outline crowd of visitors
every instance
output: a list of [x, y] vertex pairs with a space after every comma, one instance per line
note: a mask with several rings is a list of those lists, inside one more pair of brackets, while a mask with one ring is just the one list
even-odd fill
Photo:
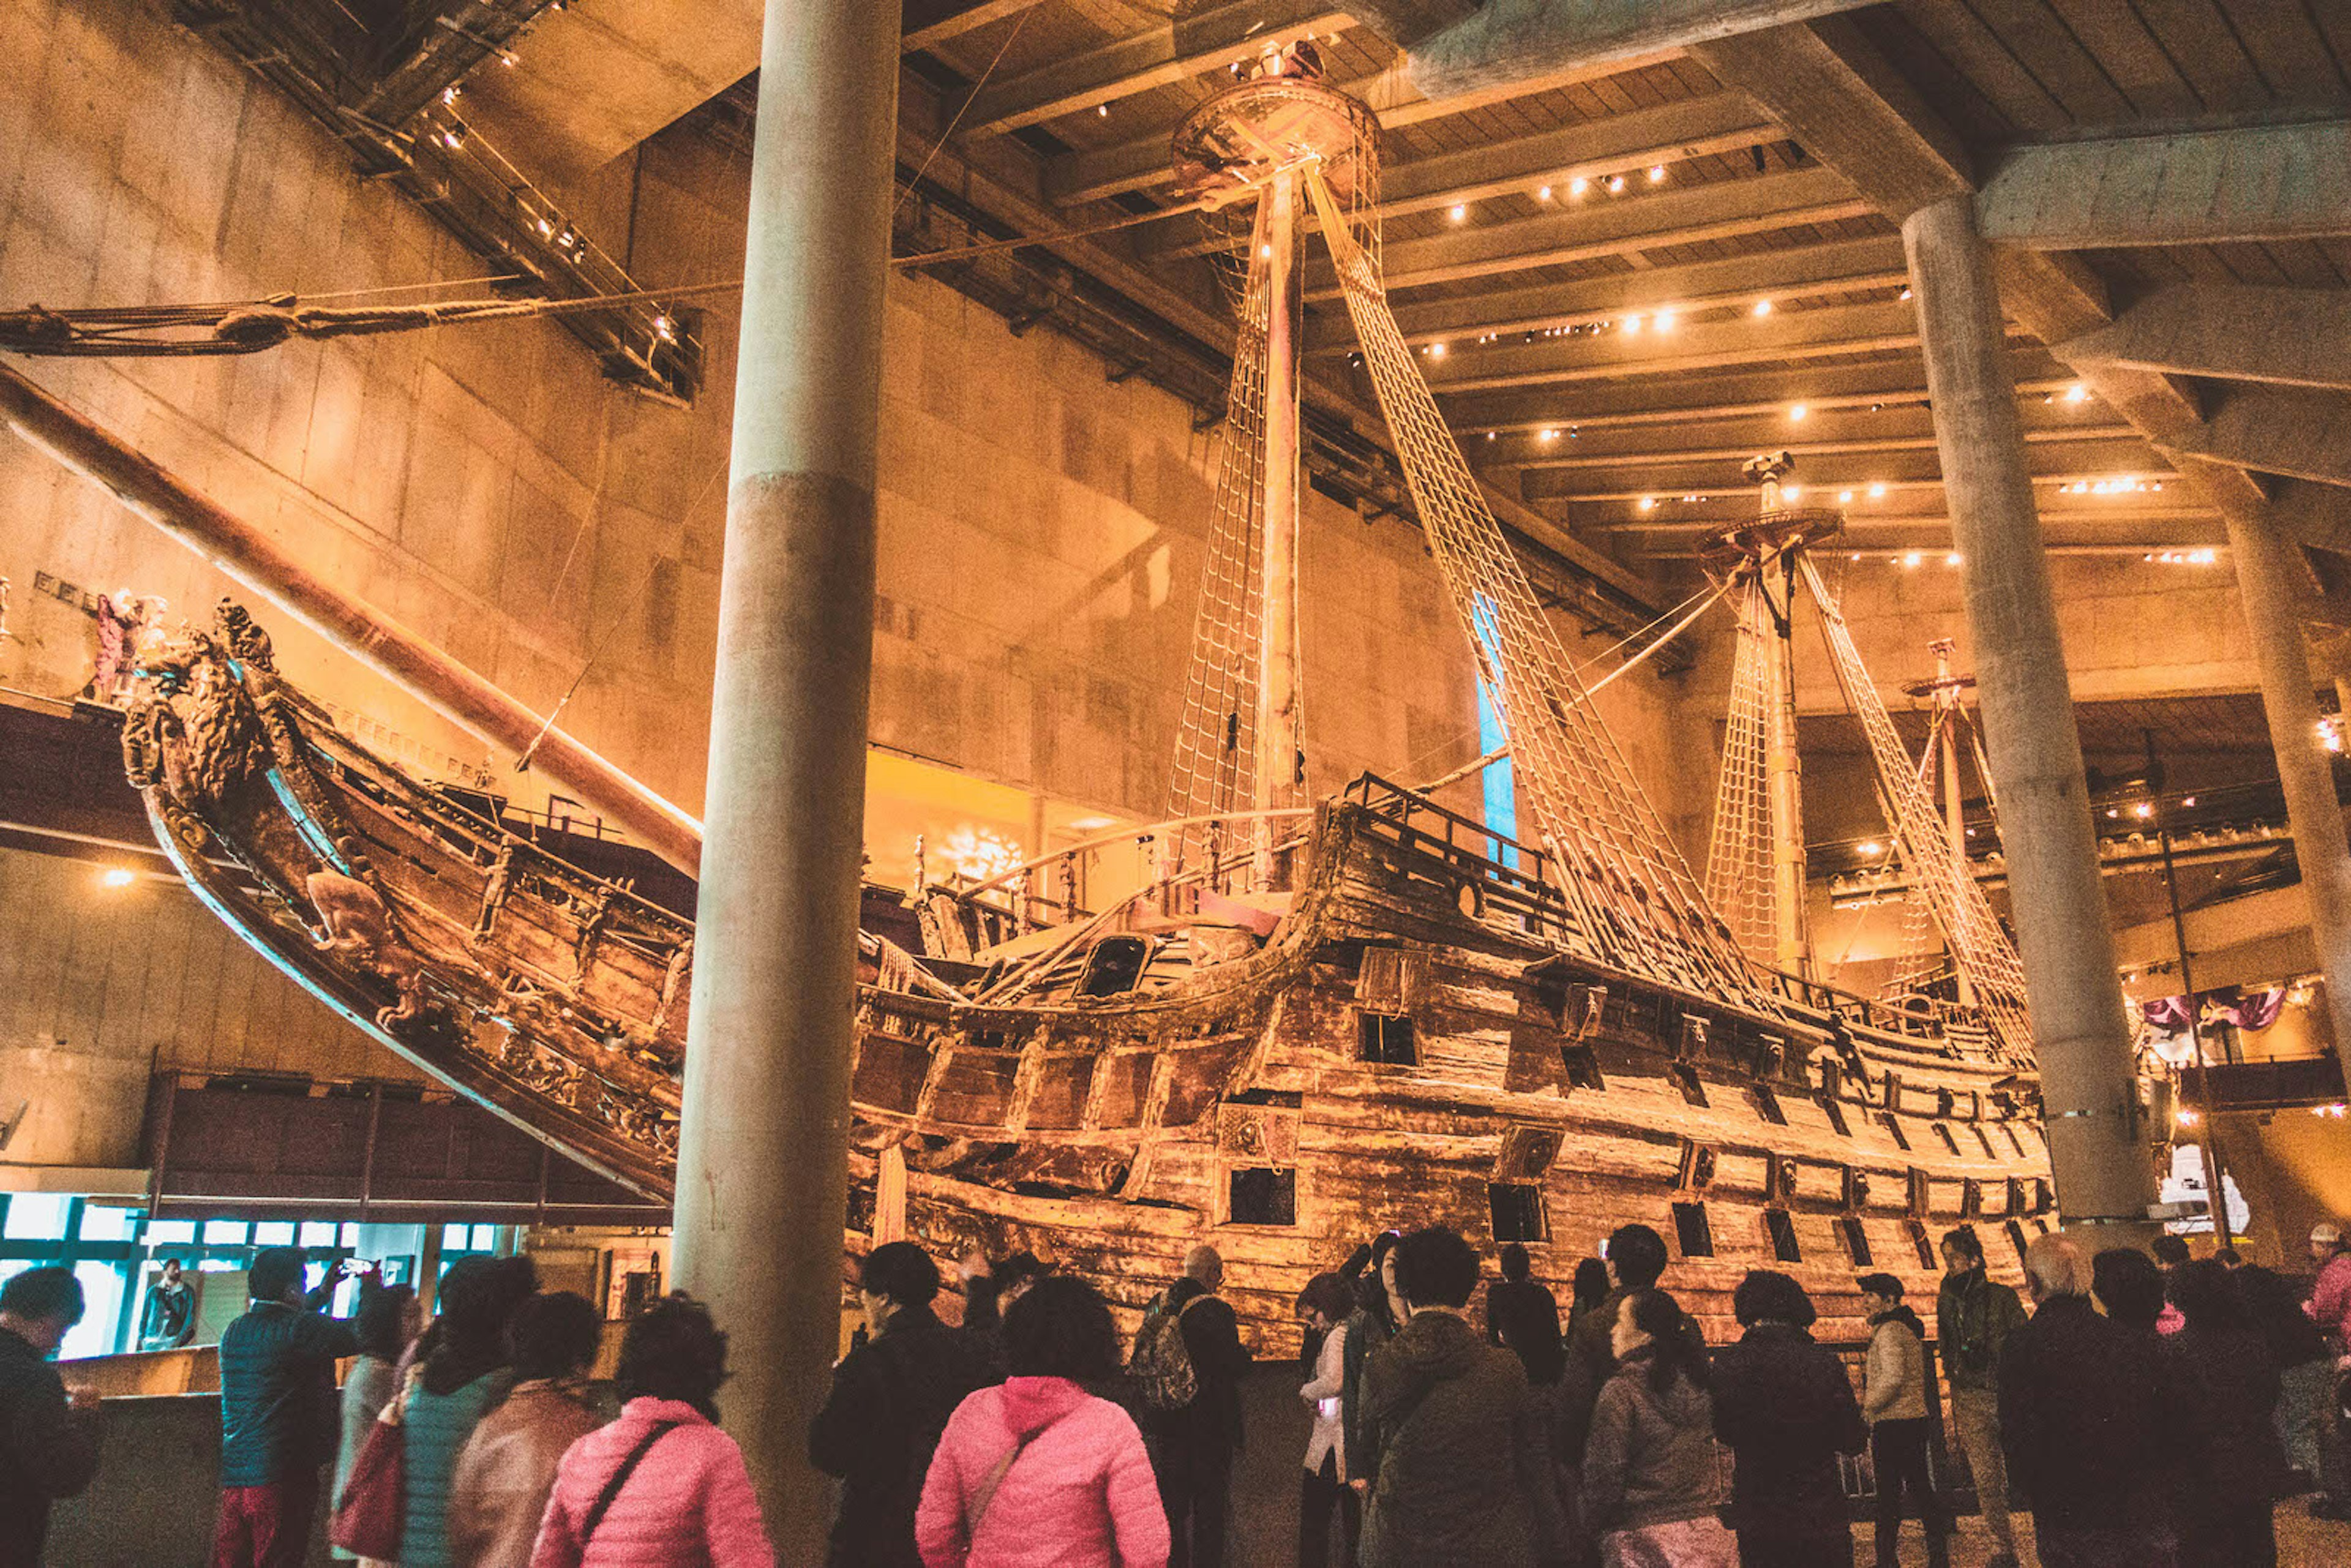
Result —
[[[1468, 1240], [1442, 1228], [1381, 1235], [1299, 1292], [1304, 1445], [1296, 1552], [1301, 1566], [1367, 1568], [1813, 1568], [1854, 1563], [1852, 1480], [1874, 1481], [1876, 1562], [1890, 1568], [1915, 1517], [1932, 1568], [1948, 1563], [1954, 1520], [1929, 1458], [1938, 1425], [1971, 1477], [1994, 1566], [2018, 1563], [2009, 1502], [2030, 1511], [2043, 1568], [2271, 1568], [2277, 1500], [2310, 1490], [2314, 1515], [2341, 1517], [2345, 1497], [2339, 1369], [2351, 1368], [2351, 1252], [2332, 1225], [2312, 1233], [2310, 1291], [2227, 1250], [2199, 1260], [2179, 1246], [2087, 1253], [2064, 1233], [2033, 1239], [2022, 1257], [2030, 1304], [1991, 1277], [1971, 1228], [1945, 1235], [1932, 1343], [1898, 1276], [1866, 1272], [1853, 1283], [1870, 1332], [1856, 1367], [1813, 1336], [1819, 1309], [1793, 1277], [1752, 1270], [1731, 1293], [1738, 1336], [1712, 1349], [1674, 1293], [1664, 1238], [1627, 1224], [1576, 1270], [1566, 1320], [1515, 1243], [1473, 1312], [1484, 1264]], [[249, 1308], [222, 1336], [222, 1461], [214, 1568], [285, 1568], [307, 1561], [324, 1490], [337, 1556], [409, 1568], [771, 1568], [775, 1559], [743, 1455], [716, 1422], [727, 1341], [700, 1302], [674, 1293], [627, 1324], [613, 1380], [617, 1409], [590, 1388], [603, 1323], [582, 1297], [542, 1291], [528, 1259], [464, 1259], [443, 1276], [429, 1324], [413, 1292], [354, 1264], [317, 1276], [296, 1249], [269, 1249], [248, 1270]], [[934, 1311], [946, 1280], [920, 1246], [877, 1246], [858, 1271], [862, 1323], [807, 1436], [810, 1462], [841, 1480], [828, 1568], [1219, 1568], [1226, 1560], [1249, 1351], [1214, 1248], [1194, 1247], [1124, 1348], [1105, 1298], [1031, 1255], [962, 1261], [960, 1323]], [[51, 1503], [86, 1488], [99, 1462], [95, 1401], [47, 1362], [84, 1309], [70, 1270], [25, 1270], [0, 1288], [0, 1568], [41, 1564]], [[361, 1276], [350, 1321], [319, 1310], [346, 1271]], [[170, 1304], [152, 1338], [181, 1332]]]

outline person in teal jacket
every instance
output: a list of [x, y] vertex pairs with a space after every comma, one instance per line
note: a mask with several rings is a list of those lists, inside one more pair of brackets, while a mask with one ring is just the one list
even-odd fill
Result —
[[453, 1265], [439, 1285], [440, 1314], [425, 1339], [403, 1410], [402, 1521], [399, 1562], [402, 1568], [455, 1568], [448, 1536], [449, 1488], [458, 1454], [482, 1416], [502, 1401], [512, 1384], [505, 1329], [515, 1310], [537, 1291], [536, 1270], [526, 1258], [465, 1259]]

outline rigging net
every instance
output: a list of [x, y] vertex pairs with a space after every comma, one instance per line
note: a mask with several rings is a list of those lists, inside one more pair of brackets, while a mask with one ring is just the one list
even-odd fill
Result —
[[1775, 842], [1768, 770], [1768, 727], [1775, 632], [1761, 575], [1742, 569], [1736, 577], [1738, 627], [1722, 762], [1710, 831], [1704, 884], [1708, 902], [1722, 915], [1743, 950], [1759, 954], [1774, 951], [1779, 929], [1772, 846]]
[[1606, 731], [1447, 427], [1389, 309], [1378, 265], [1353, 237], [1319, 170], [1309, 170], [1307, 183], [1348, 308], [1425, 532], [1481, 674], [1492, 692], [1517, 765], [1521, 801], [1552, 862], [1571, 914], [1563, 945], [1602, 963], [1667, 983], [1715, 991], [1773, 1015], [1781, 1010], [1769, 977], [1751, 961], [1718, 915]]
[[[1216, 489], [1167, 803], [1168, 819], [1212, 819], [1250, 810], [1256, 804], [1256, 719], [1264, 612], [1262, 507], [1265, 474], [1270, 278], [1262, 261], [1250, 267], [1239, 309], [1232, 379], [1222, 434]], [[1170, 875], [1224, 858], [1247, 846], [1230, 841], [1213, 820], [1176, 828], [1165, 871]], [[1275, 806], [1303, 806], [1306, 791], [1293, 779], [1275, 790]], [[1268, 204], [1261, 200], [1249, 255], [1259, 256], [1269, 218]]]
[[1975, 986], [1995, 1049], [2017, 1061], [2030, 1063], [2032, 1052], [2021, 960], [1974, 877], [1960, 873], [1942, 818], [1858, 653], [1844, 617], [1808, 554], [1800, 560], [1802, 573], [1818, 609], [1837, 682], [1849, 708], [1860, 718], [1869, 743], [1889, 831], [1898, 843], [1915, 893], [1922, 896], [1959, 967]]

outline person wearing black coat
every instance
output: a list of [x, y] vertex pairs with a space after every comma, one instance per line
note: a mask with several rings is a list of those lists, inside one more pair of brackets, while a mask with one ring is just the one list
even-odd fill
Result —
[[985, 1339], [939, 1322], [930, 1305], [941, 1285], [936, 1262], [912, 1242], [893, 1242], [877, 1248], [864, 1260], [859, 1288], [872, 1337], [836, 1365], [831, 1395], [811, 1425], [808, 1449], [814, 1468], [843, 1480], [826, 1561], [829, 1568], [922, 1568], [914, 1535], [914, 1516], [934, 1451], [950, 1416], [967, 1394], [1003, 1380], [1001, 1366]]
[[2171, 1299], [2186, 1323], [2162, 1348], [2182, 1376], [2194, 1451], [2188, 1463], [2191, 1480], [2173, 1500], [2179, 1523], [2181, 1568], [2274, 1568], [2278, 1560], [2273, 1510], [2286, 1467], [2284, 1449], [2273, 1419], [2280, 1385], [2279, 1369], [2264, 1339], [2253, 1326], [2235, 1282], [2216, 1261], [2204, 1259], [2178, 1266], [2170, 1280]]
[[1734, 1292], [1734, 1314], [1746, 1333], [1717, 1354], [1713, 1373], [1713, 1425], [1717, 1437], [1734, 1451], [1736, 1462], [1729, 1515], [1744, 1568], [1848, 1568], [1854, 1560], [1851, 1525], [1835, 1456], [1860, 1452], [1869, 1437], [1848, 1375], [1836, 1354], [1814, 1343], [1808, 1331], [1816, 1319], [1815, 1308], [1800, 1284], [1783, 1272], [1750, 1270]]
[[1564, 1353], [1556, 1302], [1549, 1290], [1531, 1279], [1531, 1259], [1524, 1245], [1513, 1241], [1500, 1250], [1501, 1279], [1487, 1289], [1485, 1313], [1488, 1342], [1510, 1349], [1519, 1357], [1532, 1385], [1548, 1385], [1558, 1382], [1563, 1370]]
[[2293, 1471], [2305, 1487], [2315, 1487], [2321, 1476], [2321, 1424], [2330, 1419], [2335, 1369], [2323, 1332], [2303, 1309], [2301, 1295], [2284, 1277], [2265, 1267], [2247, 1264], [2233, 1270], [2231, 1277], [2247, 1308], [2251, 1326], [2262, 1335], [2281, 1372], [2281, 1392], [2273, 1416]]
[[2185, 1420], [2177, 1373], [2164, 1361], [2152, 1333], [2100, 1315], [2092, 1304], [2090, 1267], [2078, 1244], [2061, 1232], [2037, 1237], [2027, 1250], [2026, 1270], [2037, 1311], [2009, 1334], [1999, 1365], [1999, 1423], [2011, 1488], [2023, 1496], [2034, 1517], [2037, 1552], [2043, 1568], [2129, 1563], [2135, 1568], [2168, 1568], [2177, 1561], [2165, 1489], [2180, 1469]]
[[45, 1561], [44, 1547], [52, 1501], [78, 1495], [94, 1477], [99, 1458], [92, 1399], [84, 1390], [69, 1393], [48, 1358], [84, 1314], [84, 1291], [69, 1269], [45, 1267], [21, 1270], [0, 1288], [0, 1568], [38, 1568]]

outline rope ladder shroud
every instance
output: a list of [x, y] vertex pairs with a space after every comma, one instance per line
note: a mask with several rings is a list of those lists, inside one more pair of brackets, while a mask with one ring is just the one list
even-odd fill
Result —
[[1349, 311], [1434, 556], [1510, 740], [1526, 804], [1556, 862], [1573, 917], [1562, 937], [1571, 950], [1661, 983], [1723, 995], [1768, 1016], [1785, 1017], [1775, 988], [1714, 909], [1605, 727], [1479, 488], [1390, 311], [1378, 268], [1353, 236], [1319, 171], [1309, 169], [1307, 183]]

